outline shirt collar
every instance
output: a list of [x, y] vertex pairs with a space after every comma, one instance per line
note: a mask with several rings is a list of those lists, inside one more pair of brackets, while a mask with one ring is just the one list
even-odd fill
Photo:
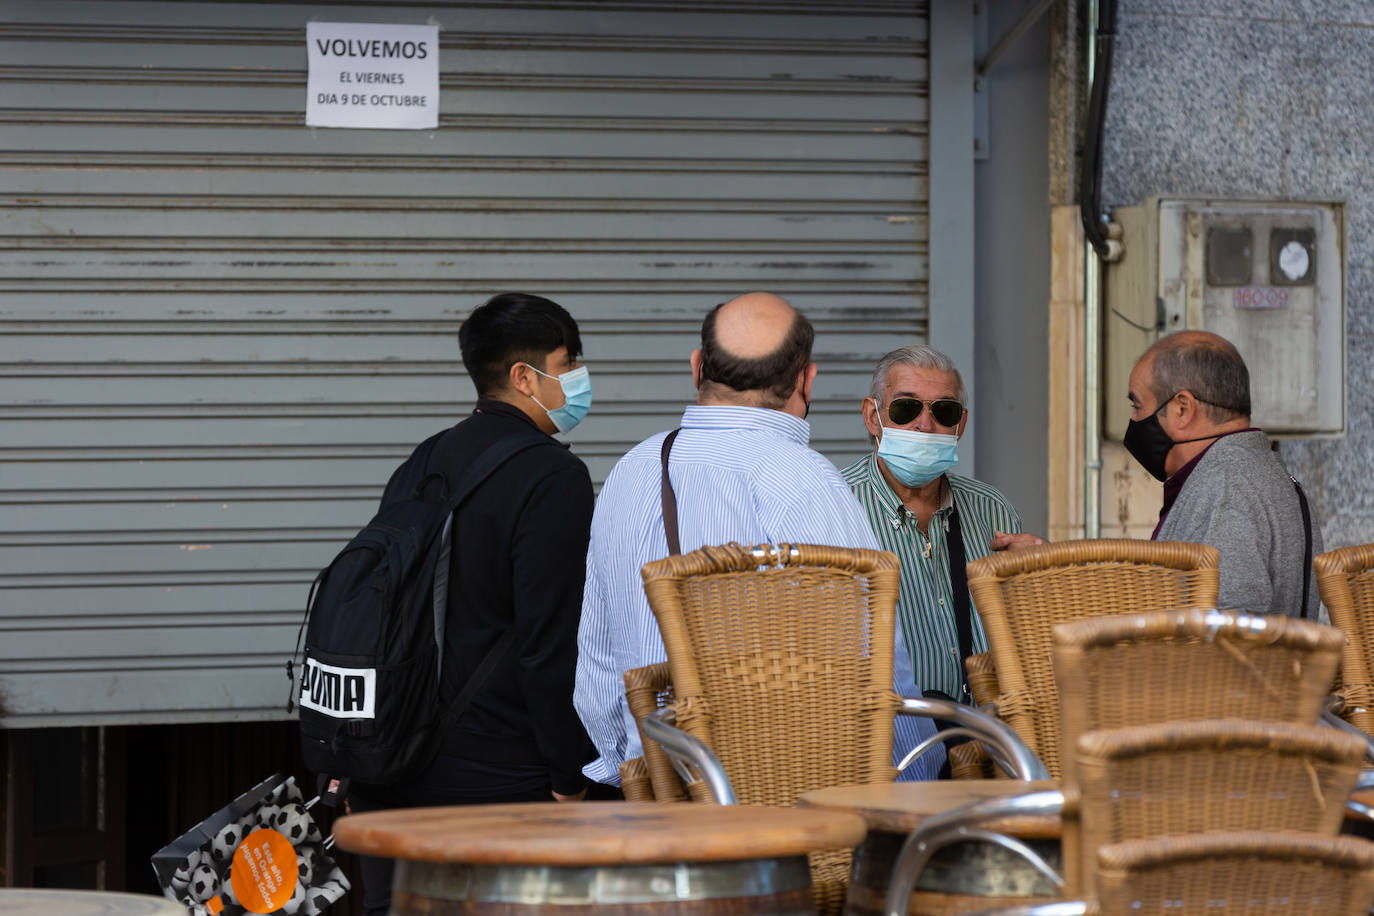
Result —
[[[876, 495], [885, 516], [889, 521], [900, 522], [911, 515], [883, 476], [877, 462], [877, 452], [869, 452], [863, 466], [864, 482]], [[937, 516], [946, 513], [953, 507], [953, 492], [951, 483], [947, 474], [943, 476], [940, 505], [936, 512]]]
[[791, 414], [772, 409], [730, 405], [690, 405], [684, 411], [681, 422], [681, 428], [721, 431], [728, 430], [755, 430], [772, 432], [790, 439], [803, 446], [809, 443], [810, 426], [808, 422]]
[[480, 413], [491, 414], [523, 421], [533, 427], [538, 428], [532, 419], [523, 411], [513, 405], [503, 401], [491, 398], [479, 398], [474, 407], [474, 413]]
[[[535, 430], [542, 432], [532, 418], [517, 407], [501, 400], [486, 398], [479, 398], [474, 407], [474, 414], [486, 414], [520, 422]], [[549, 436], [550, 440], [564, 448], [570, 448], [570, 444]]]

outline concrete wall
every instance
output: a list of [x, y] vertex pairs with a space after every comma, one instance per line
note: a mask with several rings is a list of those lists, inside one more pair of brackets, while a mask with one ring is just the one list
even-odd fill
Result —
[[1374, 447], [1374, 136], [1374, 85], [1369, 78], [1369, 62], [1374, 59], [1374, 4], [1360, 0], [1120, 0], [1117, 44], [1105, 136], [1103, 202], [1108, 206], [1137, 205], [1153, 194], [1338, 199], [1347, 201], [1347, 434], [1345, 439], [1285, 441], [1281, 449], [1290, 469], [1308, 487], [1328, 548], [1374, 541], [1374, 480], [1369, 473]]
[[[1027, 530], [1043, 533], [1047, 530], [1048, 329], [1046, 319], [1050, 285], [1049, 176], [1049, 16], [1044, 16], [998, 61], [986, 79], [989, 157], [975, 165], [976, 244], [975, 271], [976, 398], [972, 417], [978, 440], [976, 476], [1000, 488], [1018, 509]], [[995, 42], [1035, 0], [997, 0], [989, 5], [988, 42]]]

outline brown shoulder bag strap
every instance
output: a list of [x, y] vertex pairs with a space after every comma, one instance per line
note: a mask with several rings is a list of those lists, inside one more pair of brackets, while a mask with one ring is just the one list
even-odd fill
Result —
[[669, 455], [674, 441], [681, 430], [679, 428], [670, 432], [664, 439], [661, 450], [661, 498], [663, 522], [670, 556], [681, 554], [676, 500], [669, 473]]

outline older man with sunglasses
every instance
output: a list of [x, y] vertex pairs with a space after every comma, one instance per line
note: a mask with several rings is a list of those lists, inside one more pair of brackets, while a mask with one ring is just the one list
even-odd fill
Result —
[[895, 349], [880, 360], [873, 373], [869, 397], [862, 399], [862, 418], [875, 444], [874, 451], [845, 469], [842, 474], [863, 507], [882, 547], [897, 554], [902, 562], [898, 615], [914, 664], [915, 683], [955, 698], [970, 701], [963, 661], [970, 654], [988, 650], [982, 624], [969, 599], [964, 563], [993, 551], [1044, 543], [1038, 536], [1022, 533], [1019, 514], [996, 488], [969, 477], [947, 473], [958, 462], [957, 444], [968, 422], [967, 393], [961, 375], [948, 356], [924, 344]]

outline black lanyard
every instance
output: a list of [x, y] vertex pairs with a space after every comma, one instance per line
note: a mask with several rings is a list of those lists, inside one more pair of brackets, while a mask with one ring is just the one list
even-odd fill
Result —
[[951, 492], [951, 507], [947, 530], [947, 547], [950, 580], [959, 654], [959, 674], [963, 700], [971, 699], [965, 662], [973, 652], [973, 641], [971, 615], [971, 601], [967, 581], [966, 556], [958, 511]]

